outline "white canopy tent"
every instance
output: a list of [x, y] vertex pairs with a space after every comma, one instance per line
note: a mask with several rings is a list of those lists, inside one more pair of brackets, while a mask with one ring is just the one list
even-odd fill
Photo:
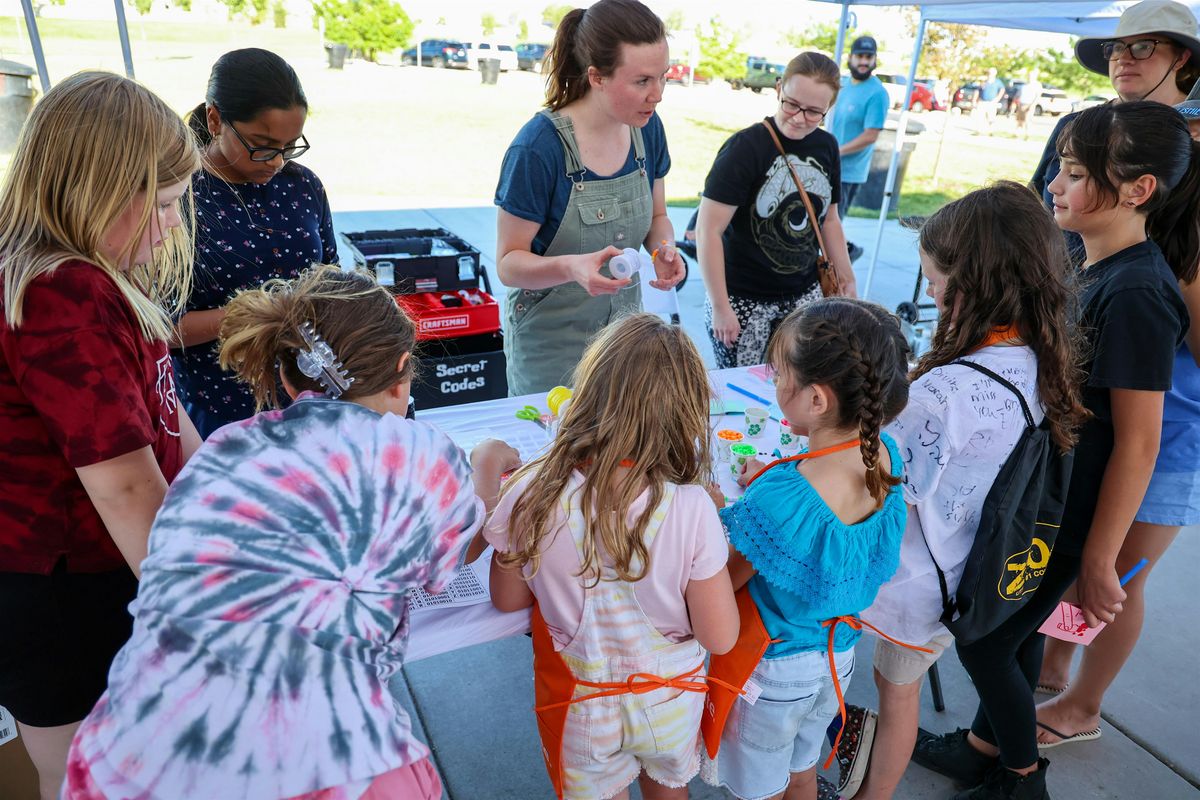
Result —
[[[894, 148], [885, 182], [884, 195], [867, 275], [860, 295], [866, 298], [869, 294], [885, 223], [893, 194], [898, 162], [904, 141], [908, 119], [908, 108], [922, 49], [926, 22], [959, 23], [1072, 34], [1082, 36], [1101, 36], [1113, 34], [1122, 11], [1134, 4], [1135, 0], [1121, 0], [1117, 2], [1046, 2], [1042, 0], [1008, 0], [1004, 2], [961, 0], [926, 0], [919, 5], [920, 15], [907, 82], [906, 96], [902, 104]], [[862, 0], [854, 3], [840, 2], [842, 10], [835, 55], [838, 65], [842, 64], [850, 9], [851, 5], [872, 6], [915, 5], [903, 0]], [[1183, 0], [1195, 13], [1200, 10], [1200, 0]], [[838, 2], [838, 0], [818, 0], [818, 2]]]

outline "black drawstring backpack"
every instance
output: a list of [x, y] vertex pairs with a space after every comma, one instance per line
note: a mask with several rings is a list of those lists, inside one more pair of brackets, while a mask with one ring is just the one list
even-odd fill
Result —
[[1002, 467], [984, 501], [978, 527], [955, 597], [950, 597], [944, 573], [929, 550], [938, 574], [944, 608], [941, 621], [961, 644], [970, 644], [996, 629], [1026, 603], [1039, 586], [1050, 558], [1061, 522], [1075, 452], [1062, 455], [1055, 446], [1047, 420], [1036, 426], [1026, 400], [1015, 386], [991, 370], [965, 359], [952, 362], [978, 371], [1011, 391], [1019, 400], [1025, 421], [1025, 429]]

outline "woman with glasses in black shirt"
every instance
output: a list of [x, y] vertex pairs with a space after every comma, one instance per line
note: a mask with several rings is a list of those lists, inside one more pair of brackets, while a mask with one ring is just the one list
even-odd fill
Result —
[[204, 101], [189, 114], [189, 125], [202, 146], [203, 168], [193, 180], [195, 208], [195, 271], [188, 309], [179, 322], [181, 349], [172, 351], [179, 394], [203, 438], [224, 424], [250, 417], [255, 412], [252, 396], [218, 365], [216, 342], [226, 302], [240, 289], [257, 287], [270, 278], [292, 278], [313, 263], [338, 263], [330, 208], [323, 186], [314, 173], [293, 160], [310, 148], [303, 131], [309, 106], [295, 71], [279, 56], [263, 49], [249, 48], [226, 53], [214, 64]]
[[813, 206], [827, 252], [845, 295], [855, 297], [855, 281], [838, 212], [841, 164], [837, 140], [820, 126], [840, 90], [841, 75], [834, 61], [816, 52], [805, 52], [791, 59], [777, 88], [778, 106], [774, 115], [731, 136], [721, 148], [706, 179], [696, 227], [698, 258], [707, 288], [706, 323], [718, 368], [755, 365], [764, 362], [768, 340], [776, 327], [790, 312], [823, 297], [817, 274], [818, 240], [792, 174], [794, 168]]

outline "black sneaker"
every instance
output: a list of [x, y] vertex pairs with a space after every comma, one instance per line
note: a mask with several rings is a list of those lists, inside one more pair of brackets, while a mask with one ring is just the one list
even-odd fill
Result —
[[967, 741], [968, 728], [961, 728], [949, 733], [938, 736], [920, 728], [912, 760], [924, 767], [954, 779], [963, 785], [973, 787], [982, 784], [989, 771], [999, 763], [997, 758], [984, 755], [971, 746]]
[[817, 800], [839, 800], [839, 796], [837, 788], [828, 780], [821, 775], [817, 775]]
[[847, 242], [849, 260], [853, 263], [863, 255], [864, 249], [852, 242]]
[[954, 794], [951, 800], [1052, 800], [1047, 790], [1045, 776], [1049, 761], [1040, 757], [1037, 770], [1026, 775], [1019, 775], [997, 763], [987, 774], [981, 784], [971, 789]]
[[852, 705], [847, 705], [847, 721], [835, 755], [839, 766], [838, 794], [846, 800], [854, 797], [866, 776], [878, 718], [875, 711]]

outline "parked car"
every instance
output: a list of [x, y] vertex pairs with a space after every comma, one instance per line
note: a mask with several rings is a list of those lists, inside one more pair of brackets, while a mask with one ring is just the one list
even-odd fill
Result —
[[[665, 75], [667, 82], [685, 84], [689, 83], [689, 77], [692, 73], [692, 69], [689, 65], [679, 62], [671, 62]], [[711, 76], [699, 70], [695, 70], [691, 82], [699, 84], [707, 84], [711, 82]]]
[[[430, 39], [420, 42], [421, 64], [424, 66], [441, 68], [452, 67], [465, 68], [467, 64], [467, 53], [466, 46], [461, 42], [453, 40]], [[417, 61], [417, 48], [413, 47], [402, 52], [402, 63], [406, 65], [415, 65]]]
[[756, 93], [761, 92], [763, 88], [773, 89], [778, 81], [783, 75], [786, 69], [785, 65], [772, 62], [764, 58], [750, 57], [747, 61], [747, 70], [744, 78], [730, 80], [731, 88], [738, 89], [745, 87]]
[[[907, 76], [887, 74], [876, 74], [888, 92], [891, 107], [899, 109], [903, 103], [906, 92], [907, 84]], [[914, 84], [909, 106], [910, 111], [918, 112], [929, 110], [941, 110], [929, 87], [918, 81]]]
[[1110, 102], [1113, 98], [1101, 95], [1090, 95], [1082, 99], [1072, 103], [1071, 112], [1077, 112]]
[[516, 46], [515, 50], [517, 58], [518, 69], [527, 71], [540, 72], [546, 54], [550, 48], [550, 44], [524, 43]]
[[516, 52], [513, 46], [489, 41], [465, 43], [467, 61], [466, 65], [468, 69], [478, 69], [479, 61], [485, 59], [499, 59], [501, 72], [518, 69], [518, 61]]
[[971, 82], [961, 86], [954, 92], [951, 102], [951, 109], [960, 111], [964, 113], [969, 113], [973, 111], [979, 91], [981, 87], [978, 82]]
[[[1072, 103], [1065, 92], [1054, 86], [1043, 84], [1043, 90], [1038, 100], [1033, 106], [1033, 115], [1040, 116], [1047, 114], [1056, 117], [1072, 111]], [[1010, 112], [1026, 81], [1015, 80], [1008, 86], [1001, 109], [1002, 113]]]

